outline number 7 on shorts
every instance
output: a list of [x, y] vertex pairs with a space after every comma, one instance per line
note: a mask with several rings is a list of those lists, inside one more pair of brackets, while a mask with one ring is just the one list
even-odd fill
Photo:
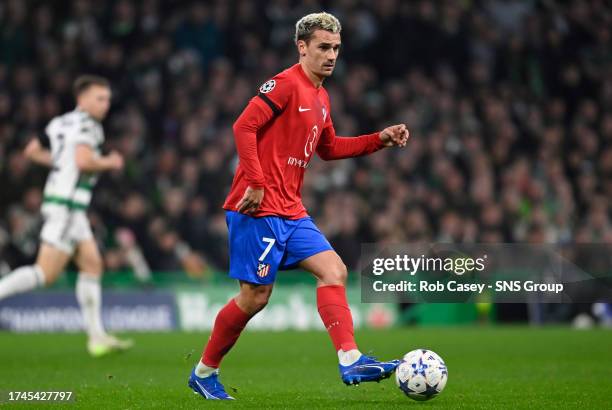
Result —
[[260, 263], [262, 261], [263, 261], [274, 245], [274, 244], [276, 241], [277, 240], [273, 238], [263, 237], [262, 240], [264, 242], [268, 243], [268, 244], [264, 251], [259, 258]]

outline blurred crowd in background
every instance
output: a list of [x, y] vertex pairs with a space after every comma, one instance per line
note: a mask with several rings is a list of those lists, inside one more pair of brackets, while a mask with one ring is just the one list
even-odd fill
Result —
[[0, 252], [5, 270], [34, 259], [41, 220], [39, 209], [46, 170], [26, 162], [22, 150], [29, 139], [40, 133], [51, 118], [74, 108], [70, 84], [79, 73], [103, 74], [113, 85], [113, 108], [104, 123], [108, 148], [120, 151], [127, 158], [124, 172], [105, 175], [96, 188], [90, 216], [109, 271], [134, 267], [133, 248], [139, 249], [151, 271], [200, 271], [203, 266], [224, 271], [228, 264], [225, 218], [221, 205], [230, 186], [237, 159], [231, 126], [263, 81], [298, 61], [293, 38], [295, 21], [305, 14], [326, 9], [343, 23], [341, 51], [335, 74], [325, 82], [332, 104], [332, 117], [338, 135], [349, 136], [369, 133], [396, 123], [406, 123], [412, 136], [406, 149], [387, 149], [365, 158], [328, 162], [313, 160], [306, 174], [302, 197], [310, 214], [351, 269], [356, 267], [361, 242], [465, 242], [612, 243], [612, 8], [607, 1], [475, 1], [354, 1], [249, 1], [75, 0], [70, 2], [7, 0], [0, 2]]

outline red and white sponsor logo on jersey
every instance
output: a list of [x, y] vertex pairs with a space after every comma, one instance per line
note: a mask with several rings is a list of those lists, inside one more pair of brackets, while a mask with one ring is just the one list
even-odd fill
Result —
[[269, 274], [270, 268], [270, 264], [258, 263], [257, 275], [262, 278], [267, 276]]
[[289, 165], [296, 166], [302, 168], [307, 168], [309, 163], [310, 158], [316, 146], [315, 143], [317, 139], [318, 135], [318, 126], [314, 125], [308, 134], [304, 148], [304, 153], [305, 159], [299, 159], [295, 157], [289, 157], [287, 162]]

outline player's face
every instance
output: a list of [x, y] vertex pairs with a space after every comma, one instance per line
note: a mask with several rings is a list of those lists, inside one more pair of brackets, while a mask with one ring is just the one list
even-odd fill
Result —
[[324, 30], [315, 30], [308, 42], [302, 41], [298, 42], [299, 51], [306, 66], [312, 73], [321, 78], [328, 77], [333, 73], [340, 48], [341, 42], [339, 33], [334, 33]]
[[78, 105], [90, 114], [91, 116], [100, 121], [105, 118], [110, 107], [111, 97], [111, 90], [107, 87], [96, 85], [92, 85], [78, 97]]

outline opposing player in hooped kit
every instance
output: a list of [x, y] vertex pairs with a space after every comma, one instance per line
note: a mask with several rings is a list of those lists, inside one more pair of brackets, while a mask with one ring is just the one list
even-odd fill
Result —
[[100, 155], [100, 148], [105, 139], [101, 123], [110, 108], [111, 92], [109, 82], [101, 77], [85, 75], [75, 79], [74, 88], [77, 106], [74, 110], [54, 118], [46, 127], [45, 135], [31, 140], [25, 150], [26, 157], [37, 164], [51, 168], [45, 184], [42, 211], [45, 221], [40, 235], [41, 243], [35, 264], [18, 268], [0, 280], [0, 300], [10, 296], [54, 283], [72, 258], [79, 270], [76, 286], [76, 297], [82, 312], [86, 332], [88, 336], [87, 349], [92, 356], [97, 357], [114, 351], [129, 349], [133, 343], [129, 340], [122, 340], [106, 333], [102, 323], [101, 310], [101, 278], [103, 271], [102, 260], [86, 214], [99, 172], [123, 169], [123, 160], [119, 153], [113, 152], [106, 156]]
[[353, 323], [345, 292], [346, 267], [307, 213], [302, 203], [300, 193], [305, 171], [315, 152], [325, 161], [371, 154], [385, 147], [406, 145], [409, 135], [404, 124], [391, 126], [379, 132], [357, 137], [337, 137], [332, 122], [329, 97], [321, 83], [333, 73], [340, 47], [340, 22], [328, 13], [315, 13], [303, 17], [296, 24], [295, 40], [299, 54], [299, 62], [263, 84], [233, 126], [239, 161], [232, 186], [224, 205], [229, 233], [230, 259], [230, 276], [240, 281], [240, 292], [224, 306], [217, 315], [211, 335], [200, 360], [190, 375], [189, 385], [194, 391], [207, 399], [231, 399], [218, 379], [218, 369], [223, 358], [230, 350], [249, 320], [267, 304], [278, 271], [298, 267], [313, 274], [317, 281], [317, 305], [320, 316], [338, 353], [340, 377], [348, 385], [388, 378], [400, 361], [381, 362], [360, 352], [354, 338]]

